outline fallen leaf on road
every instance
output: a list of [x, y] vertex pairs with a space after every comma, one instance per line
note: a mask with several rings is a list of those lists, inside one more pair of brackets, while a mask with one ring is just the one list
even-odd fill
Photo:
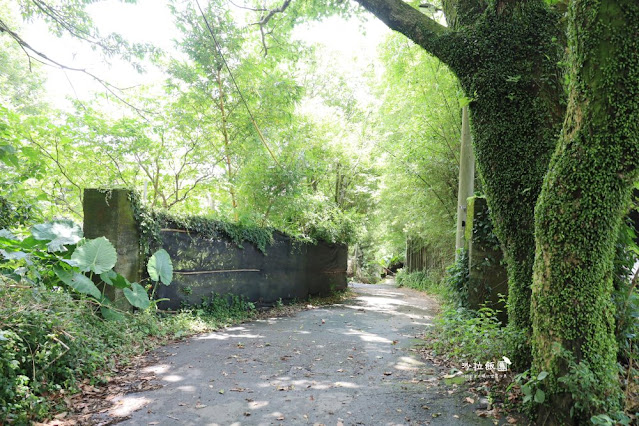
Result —
[[475, 400], [474, 399], [470, 397], [466, 397], [465, 400], [467, 402], [471, 404], [474, 404]]
[[196, 409], [201, 409], [207, 407], [207, 405], [203, 404], [202, 404], [198, 402], [195, 406]]

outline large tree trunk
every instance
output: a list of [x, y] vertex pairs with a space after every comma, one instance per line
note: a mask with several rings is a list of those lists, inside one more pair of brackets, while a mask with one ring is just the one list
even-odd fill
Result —
[[509, 326], [514, 329], [516, 338], [514, 360], [517, 367], [526, 368], [530, 365], [530, 300], [534, 254], [534, 208], [550, 158], [555, 146], [563, 117], [562, 94], [558, 66], [562, 49], [556, 41], [562, 37], [558, 24], [559, 18], [541, 0], [497, 1], [486, 7], [481, 0], [447, 0], [445, 6], [448, 14], [454, 14], [455, 27], [449, 29], [436, 24], [401, 0], [356, 0], [392, 28], [401, 32], [447, 64], [458, 77], [470, 102], [472, 128], [477, 164], [491, 210], [496, 232], [503, 246], [509, 273]]
[[[532, 303], [534, 372], [546, 371], [551, 375], [541, 383], [546, 395], [546, 405], [541, 409], [539, 422], [545, 424], [588, 424], [591, 416], [619, 408], [620, 392], [616, 366], [616, 353], [611, 296], [614, 246], [621, 219], [627, 208], [632, 184], [636, 179], [639, 160], [639, 5], [636, 0], [573, 0], [570, 5], [569, 26], [569, 61], [571, 80], [567, 115], [560, 141], [551, 163], [536, 210], [536, 255]], [[581, 373], [575, 374], [577, 364]]]

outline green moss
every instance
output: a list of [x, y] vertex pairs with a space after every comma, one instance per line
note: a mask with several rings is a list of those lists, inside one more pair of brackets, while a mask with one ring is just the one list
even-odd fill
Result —
[[515, 331], [510, 336], [516, 336], [514, 360], [517, 367], [526, 368], [530, 363], [530, 291], [534, 258], [534, 209], [544, 176], [555, 146], [563, 115], [563, 104], [559, 64], [562, 52], [557, 42], [560, 38], [559, 17], [541, 2], [512, 2], [489, 5], [470, 25], [460, 29], [457, 36], [460, 41], [445, 59], [460, 80], [466, 94], [472, 99], [470, 107], [474, 144], [478, 168], [491, 212], [496, 234], [502, 244], [509, 273], [509, 325]]
[[[586, 423], [592, 415], [618, 409], [620, 393], [616, 367], [616, 347], [613, 323], [614, 307], [611, 300], [614, 251], [621, 219], [627, 210], [632, 183], [636, 180], [639, 163], [639, 68], [639, 5], [633, 0], [612, 1], [604, 0], [575, 0], [571, 3], [569, 26], [570, 97], [563, 132], [549, 169], [536, 211], [536, 255], [532, 304], [533, 319], [534, 369], [551, 373], [545, 385], [548, 407], [542, 414], [558, 422]], [[584, 399], [584, 392], [569, 387], [575, 372], [592, 378], [597, 385], [589, 389]], [[572, 419], [565, 407], [574, 407]]]
[[239, 223], [232, 223], [204, 217], [191, 215], [175, 215], [163, 210], [149, 209], [143, 206], [136, 191], [130, 191], [130, 198], [138, 225], [138, 229], [141, 237], [141, 244], [144, 253], [150, 254], [151, 251], [162, 245], [161, 232], [164, 228], [184, 229], [197, 233], [206, 238], [216, 239], [225, 238], [241, 247], [244, 242], [253, 243], [260, 251], [265, 252], [267, 245], [272, 242], [274, 229]]

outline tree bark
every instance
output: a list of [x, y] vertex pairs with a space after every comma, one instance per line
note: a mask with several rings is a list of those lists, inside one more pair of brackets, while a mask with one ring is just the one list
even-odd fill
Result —
[[551, 375], [541, 383], [548, 402], [541, 408], [539, 419], [544, 424], [587, 424], [592, 415], [613, 412], [619, 408], [620, 389], [616, 366], [616, 346], [613, 323], [614, 308], [611, 301], [614, 248], [618, 228], [627, 209], [632, 186], [637, 177], [639, 157], [639, 5], [635, 0], [573, 0], [570, 5], [569, 22], [569, 62], [571, 77], [567, 114], [559, 144], [552, 160], [536, 210], [536, 251], [532, 303], [534, 372], [546, 371]]

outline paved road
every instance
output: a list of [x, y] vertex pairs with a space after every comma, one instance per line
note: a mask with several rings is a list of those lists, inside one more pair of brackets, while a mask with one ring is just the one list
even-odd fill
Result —
[[461, 392], [452, 393], [439, 378], [442, 373], [437, 367], [422, 362], [412, 348], [418, 335], [430, 324], [438, 304], [421, 293], [388, 285], [353, 285], [356, 297], [340, 305], [305, 311], [294, 316], [257, 321], [205, 335], [194, 337], [178, 345], [171, 345], [159, 350], [159, 361], [149, 365], [144, 373], [154, 372], [162, 387], [157, 390], [126, 395], [118, 399], [113, 413], [131, 416], [120, 425], [260, 425], [281, 424], [370, 425], [430, 424], [473, 425], [493, 424], [488, 420], [477, 417]]

